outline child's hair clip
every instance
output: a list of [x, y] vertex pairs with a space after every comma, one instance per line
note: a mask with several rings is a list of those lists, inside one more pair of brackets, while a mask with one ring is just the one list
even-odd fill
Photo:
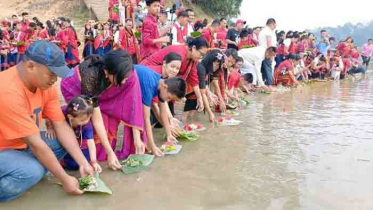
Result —
[[75, 103], [71, 104], [73, 105], [73, 110], [77, 112], [79, 109], [79, 104]]

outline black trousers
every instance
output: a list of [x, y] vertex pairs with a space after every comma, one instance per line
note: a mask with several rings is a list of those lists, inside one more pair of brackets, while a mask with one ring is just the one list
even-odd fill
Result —
[[[152, 125], [155, 125], [155, 128], [160, 128], [164, 127], [162, 125], [157, 119], [153, 111], [151, 111], [151, 113], [150, 120]], [[170, 109], [172, 115], [175, 116], [174, 107], [174, 103], [172, 102], [168, 102], [168, 105]]]

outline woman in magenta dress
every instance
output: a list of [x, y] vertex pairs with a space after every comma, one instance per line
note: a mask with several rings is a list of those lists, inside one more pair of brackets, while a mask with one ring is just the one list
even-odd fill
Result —
[[[142, 107], [142, 98], [140, 84], [136, 73], [132, 64], [131, 56], [125, 51], [121, 49], [107, 53], [104, 59], [97, 55], [92, 55], [88, 57], [78, 66], [74, 69], [75, 75], [71, 77], [61, 80], [61, 90], [66, 102], [76, 96], [82, 94], [98, 98], [98, 103], [94, 105], [94, 111], [92, 117], [92, 121], [95, 131], [95, 136], [97, 151], [97, 160], [101, 161], [108, 160], [109, 166], [113, 169], [120, 169], [120, 165], [118, 159], [123, 159], [127, 157], [131, 154], [144, 154], [146, 142], [145, 133], [143, 132], [144, 126]], [[124, 126], [123, 138], [117, 138], [118, 127], [121, 122]]]

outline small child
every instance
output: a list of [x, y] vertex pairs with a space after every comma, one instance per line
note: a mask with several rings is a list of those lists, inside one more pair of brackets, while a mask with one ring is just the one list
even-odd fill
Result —
[[242, 67], [243, 63], [244, 62], [242, 57], [238, 57], [236, 61], [236, 63], [234, 67], [229, 69], [230, 73], [229, 72], [228, 83], [228, 90], [226, 90], [226, 93], [229, 98], [234, 101], [240, 100], [239, 99], [239, 98], [237, 90], [239, 89], [241, 80], [241, 75], [239, 71]]
[[253, 38], [252, 34], [250, 34], [248, 30], [244, 29], [240, 34], [240, 39], [239, 44], [238, 46], [239, 50], [247, 48], [251, 48], [256, 46], [254, 40], [253, 42]]
[[[96, 148], [94, 138], [93, 130], [93, 126], [90, 121], [93, 113], [93, 101], [90, 97], [83, 95], [74, 98], [69, 102], [67, 106], [63, 106], [61, 107], [67, 121], [74, 131], [80, 146], [84, 155], [91, 164], [95, 171], [101, 173], [103, 168], [97, 163], [96, 154]], [[79, 166], [71, 156], [68, 154], [64, 157], [64, 161], [63, 163], [64, 167], [70, 170], [78, 170]], [[47, 120], [47, 129], [48, 127], [47, 136], [55, 135], [51, 127]]]
[[247, 94], [248, 94], [251, 92], [249, 91], [254, 89], [253, 82], [253, 75], [251, 73], [247, 73], [243, 75], [241, 75], [240, 82], [240, 87], [243, 92]]
[[338, 80], [340, 79], [340, 75], [344, 68], [342, 58], [340, 57], [332, 57], [328, 63], [327, 67], [330, 72], [331, 72], [331, 76], [334, 80]]

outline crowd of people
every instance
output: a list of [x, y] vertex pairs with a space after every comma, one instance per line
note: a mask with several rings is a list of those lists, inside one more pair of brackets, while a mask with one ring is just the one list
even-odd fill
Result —
[[[108, 8], [110, 19], [104, 23], [88, 21], [84, 31], [84, 41], [80, 42], [72, 22], [65, 17], [43, 23], [34, 17], [30, 22], [28, 13], [22, 13], [21, 18], [16, 15], [2, 22], [0, 37], [1, 60], [0, 87], [0, 162], [0, 202], [13, 200], [35, 185], [48, 170], [63, 183], [65, 191], [71, 194], [81, 194], [77, 180], [66, 173], [63, 169], [80, 170], [81, 176], [103, 171], [99, 163], [106, 160], [110, 169], [117, 170], [121, 168], [119, 161], [133, 154], [143, 154], [149, 152], [159, 157], [164, 154], [154, 142], [153, 127], [163, 127], [166, 136], [165, 144], [177, 144], [177, 138], [180, 133], [180, 121], [185, 122], [198, 111], [206, 111], [209, 122], [215, 122], [217, 114], [225, 113], [228, 103], [238, 101], [241, 95], [261, 89], [271, 91], [277, 85], [292, 86], [311, 80], [344, 79], [349, 74], [365, 73], [373, 53], [373, 42], [371, 38], [362, 48], [363, 64], [359, 64], [360, 54], [350, 36], [336, 44], [336, 40], [325, 31], [321, 31], [319, 42], [313, 33], [294, 31], [276, 31], [276, 19], [268, 19], [265, 27], [248, 28], [244, 20], [238, 20], [228, 27], [226, 18], [209, 21], [196, 19], [192, 9], [177, 8], [173, 11], [163, 11], [164, 2], [159, 0], [127, 1], [110, 0]], [[175, 118], [174, 101], [184, 101], [184, 115], [179, 119]], [[56, 87], [57, 76], [62, 78], [60, 87], [66, 105], [60, 105]], [[124, 126], [123, 138], [118, 138], [117, 133], [120, 123]], [[42, 118], [46, 120], [47, 131], [40, 132]], [[85, 47], [80, 56], [79, 47], [82, 43]]]

